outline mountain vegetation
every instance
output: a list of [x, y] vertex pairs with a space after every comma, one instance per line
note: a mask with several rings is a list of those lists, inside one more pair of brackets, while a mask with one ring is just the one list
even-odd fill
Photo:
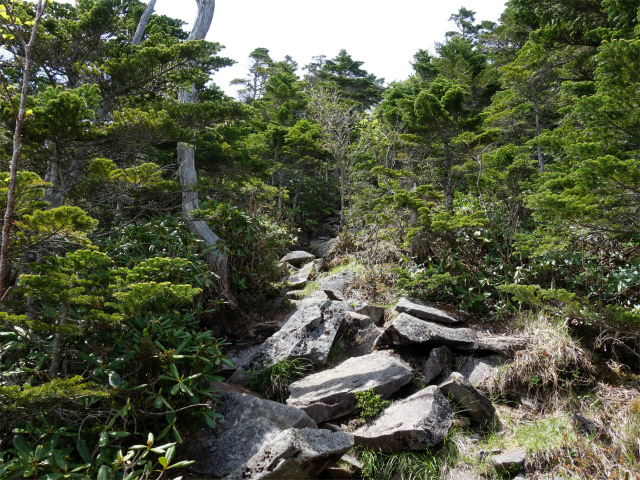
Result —
[[[218, 43], [203, 40], [208, 28], [187, 32], [182, 21], [151, 13], [140, 0], [80, 0], [72, 4], [0, 0], [0, 208], [3, 212], [0, 259], [0, 478], [159, 479], [190, 463], [179, 454], [184, 437], [205, 426], [217, 428], [216, 385], [229, 365], [226, 347], [256, 332], [257, 316], [274, 314], [283, 286], [279, 260], [288, 250], [318, 238], [328, 217], [339, 216], [338, 240], [332, 251], [330, 268], [356, 261], [368, 299], [386, 305], [401, 294], [451, 308], [463, 317], [478, 319], [484, 328], [537, 330], [539, 316], [556, 319], [568, 344], [593, 351], [595, 367], [605, 369], [620, 386], [638, 388], [640, 337], [640, 6], [631, 0], [509, 0], [499, 22], [478, 21], [466, 7], [451, 15], [452, 29], [432, 51], [418, 50], [413, 59], [414, 75], [388, 85], [342, 49], [332, 58], [321, 55], [302, 68], [293, 58], [273, 59], [267, 47], [257, 47], [251, 54], [247, 77], [234, 80], [239, 98], [231, 98], [211, 81], [211, 73], [233, 64]], [[581, 356], [557, 376], [522, 367], [506, 379], [504, 398], [536, 382], [540, 395], [568, 393], [575, 400], [599, 387]], [[638, 472], [638, 444], [611, 450], [607, 476], [581, 478], [625, 478], [620, 471]], [[529, 367], [553, 352], [541, 343], [528, 361]], [[213, 13], [214, 0], [198, 0], [200, 18]], [[366, 471], [382, 471], [384, 456], [373, 457]], [[547, 465], [567, 459], [546, 457]], [[260, 389], [269, 391], [267, 374]]]

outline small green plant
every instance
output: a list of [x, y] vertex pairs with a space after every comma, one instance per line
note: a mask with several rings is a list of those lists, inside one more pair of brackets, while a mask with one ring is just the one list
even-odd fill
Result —
[[369, 420], [375, 417], [387, 407], [390, 403], [389, 401], [385, 400], [372, 389], [366, 391], [358, 392], [355, 394], [360, 417], [365, 420]]
[[251, 379], [248, 384], [249, 388], [262, 394], [268, 398], [284, 402], [288, 395], [288, 387], [291, 383], [305, 375], [313, 366], [309, 360], [303, 359], [295, 359], [291, 360], [285, 359], [263, 368], [252, 372]]

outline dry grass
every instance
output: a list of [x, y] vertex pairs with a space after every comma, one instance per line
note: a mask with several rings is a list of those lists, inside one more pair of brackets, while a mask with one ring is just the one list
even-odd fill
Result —
[[488, 386], [490, 394], [512, 399], [519, 399], [524, 396], [543, 401], [548, 404], [550, 399], [563, 397], [567, 394], [594, 384], [596, 370], [593, 363], [591, 354], [579, 345], [577, 341], [571, 337], [566, 322], [562, 316], [544, 313], [525, 317], [521, 320], [524, 325], [520, 334], [528, 338], [529, 344], [527, 348], [517, 353], [513, 361], [500, 368], [493, 382]]

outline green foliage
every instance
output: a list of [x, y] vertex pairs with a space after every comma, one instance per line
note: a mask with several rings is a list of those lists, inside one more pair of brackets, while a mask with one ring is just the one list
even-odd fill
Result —
[[241, 209], [215, 201], [201, 202], [201, 209], [193, 215], [206, 220], [214, 232], [224, 240], [226, 252], [230, 255], [229, 262], [231, 285], [236, 294], [242, 295], [249, 300], [264, 299], [272, 287], [273, 282], [280, 280], [280, 274], [277, 269], [277, 263], [287, 250], [288, 246], [294, 243], [295, 239], [287, 225], [281, 225], [266, 216], [253, 215]]
[[355, 393], [359, 415], [363, 420], [369, 420], [375, 417], [389, 406], [390, 402], [384, 399], [372, 389], [368, 390]]
[[295, 359], [291, 360], [285, 359], [255, 371], [251, 372], [251, 379], [248, 384], [249, 388], [258, 392], [264, 395], [268, 398], [284, 402], [289, 395], [288, 386], [293, 382], [305, 376], [313, 367], [310, 361], [303, 359]]

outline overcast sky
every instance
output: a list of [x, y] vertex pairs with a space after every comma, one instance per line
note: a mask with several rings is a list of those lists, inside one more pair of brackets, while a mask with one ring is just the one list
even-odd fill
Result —
[[[364, 61], [363, 68], [388, 82], [406, 79], [412, 72], [410, 63], [418, 49], [434, 50], [434, 43], [443, 41], [445, 32], [455, 28], [448, 18], [462, 6], [477, 12], [475, 21], [488, 20], [497, 21], [504, 8], [505, 0], [460, 0], [452, 2], [444, 0], [397, 0], [393, 1], [369, 0], [217, 0], [214, 18], [207, 40], [219, 42], [226, 46], [221, 55], [234, 59], [238, 64], [223, 69], [214, 76], [214, 81], [230, 95], [235, 96], [237, 87], [228, 86], [231, 80], [247, 75], [248, 55], [257, 47], [269, 48], [273, 60], [280, 60], [288, 54], [303, 67], [310, 62], [313, 56], [323, 55], [333, 59], [343, 47], [355, 60]], [[195, 19], [197, 9], [195, 0], [157, 0], [155, 12], [191, 22]]]

